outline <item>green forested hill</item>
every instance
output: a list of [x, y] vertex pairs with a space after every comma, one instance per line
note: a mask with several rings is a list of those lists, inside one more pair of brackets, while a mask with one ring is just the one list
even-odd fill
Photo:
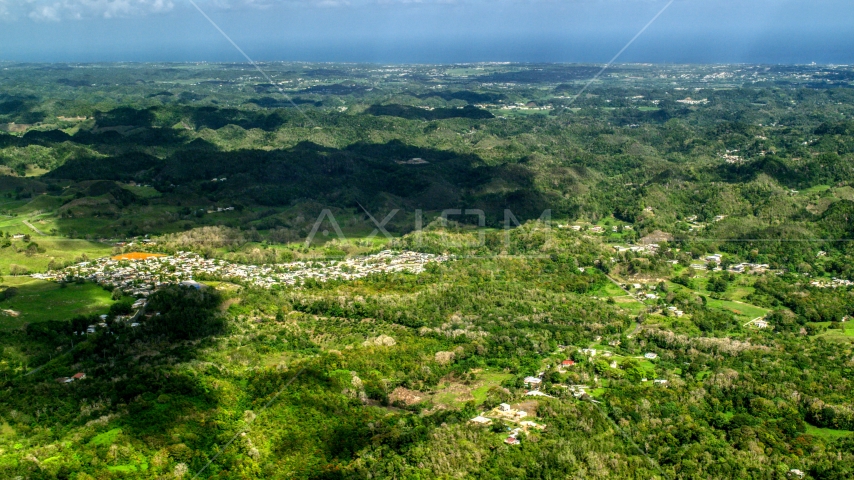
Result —
[[[575, 95], [601, 66], [489, 64], [441, 66], [266, 64], [276, 86], [247, 75], [241, 65], [144, 64], [51, 66], [4, 64], [0, 74], [0, 426], [0, 475], [4, 478], [274, 478], [327, 479], [800, 478], [845, 479], [854, 477], [854, 202], [854, 93], [850, 66], [615, 66], [576, 99]], [[447, 255], [415, 272], [396, 270], [389, 250]], [[348, 260], [366, 254], [379, 254], [368, 276], [354, 275]], [[291, 284], [262, 279], [335, 268], [335, 276], [299, 277]], [[139, 251], [168, 256], [145, 263], [124, 255], [109, 263], [95, 259]], [[168, 284], [184, 270], [198, 283]], [[107, 264], [99, 277], [73, 273]]]

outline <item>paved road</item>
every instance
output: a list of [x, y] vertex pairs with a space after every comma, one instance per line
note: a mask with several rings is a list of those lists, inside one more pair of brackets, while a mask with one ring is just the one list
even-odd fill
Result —
[[23, 223], [28, 227], [38, 234], [42, 236], [47, 236], [47, 234], [43, 232], [36, 227], [27, 220], [23, 220]]

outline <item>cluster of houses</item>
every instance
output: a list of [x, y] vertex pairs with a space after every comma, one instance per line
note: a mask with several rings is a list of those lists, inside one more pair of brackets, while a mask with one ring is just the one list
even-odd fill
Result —
[[692, 215], [683, 219], [690, 225], [688, 230], [692, 232], [703, 229], [707, 226], [702, 223], [698, 223], [698, 215]]
[[[579, 350], [581, 353], [590, 357], [594, 357], [600, 352], [594, 348], [584, 348]], [[653, 360], [659, 357], [655, 352], [646, 352], [643, 357], [649, 360]], [[603, 357], [609, 357], [614, 356], [612, 352], [606, 350], [601, 352]], [[615, 345], [619, 345], [618, 341], [610, 342]]]
[[736, 155], [726, 154], [725, 154], [721, 156], [725, 161], [727, 163], [732, 164], [736, 164], [743, 163], [743, 161], [741, 157]]
[[675, 102], [689, 105], [703, 105], [708, 103], [708, 99], [692, 99], [691, 97], [686, 98]]
[[[766, 273], [770, 268], [769, 264], [748, 263], [743, 263], [728, 265], [727, 270], [732, 273], [750, 273], [759, 274]], [[703, 260], [703, 263], [693, 263], [689, 266], [695, 270], [707, 270], [710, 264], [715, 266], [711, 269], [714, 271], [720, 271], [724, 270], [720, 266], [723, 259], [723, 256], [719, 254], [707, 255]]]
[[655, 243], [648, 244], [641, 245], [619, 246], [615, 246], [613, 247], [618, 253], [631, 252], [639, 254], [653, 254], [659, 249], [659, 245]]
[[727, 163], [732, 164], [738, 164], [743, 163], [743, 159], [739, 156], [734, 154], [739, 152], [739, 150], [726, 150], [725, 154], [720, 155]]
[[532, 110], [547, 111], [555, 108], [551, 105], [540, 105], [532, 101], [532, 102], [501, 105], [491, 104], [475, 104], [476, 107], [484, 109], [518, 110]]
[[[645, 286], [641, 284], [635, 283], [630, 286], [635, 289], [634, 295], [640, 302], [651, 301], [655, 301], [661, 298], [657, 293], [649, 292], [644, 291]], [[677, 317], [682, 317], [685, 312], [672, 305], [670, 306], [666, 306], [667, 311]], [[656, 289], [656, 285], [651, 285], [648, 287], [651, 291]], [[624, 288], [628, 290], [628, 285], [620, 285]]]
[[[509, 445], [516, 445], [520, 443], [519, 434], [528, 432], [533, 429], [543, 430], [547, 427], [527, 419], [528, 415], [526, 411], [512, 408], [508, 403], [501, 403], [490, 411], [481, 413], [469, 421], [474, 424], [487, 426], [492, 424], [496, 420], [502, 420], [514, 423], [520, 426], [510, 430], [504, 442]], [[552, 397], [539, 390], [543, 382], [544, 371], [536, 375], [528, 376], [523, 380], [526, 387], [531, 388], [525, 396], [535, 396]], [[590, 385], [554, 385], [568, 390], [574, 397], [579, 398], [589, 394]], [[560, 363], [559, 368], [561, 372], [576, 365], [576, 362], [567, 358]], [[585, 348], [578, 351], [590, 357], [596, 356], [599, 352], [593, 348]], [[666, 387], [669, 381], [665, 379], [655, 379], [651, 382], [657, 386]], [[656, 360], [659, 355], [653, 352], [646, 352], [642, 357], [647, 360]], [[602, 351], [602, 356], [611, 357], [614, 353], [607, 351]], [[611, 368], [620, 368], [615, 359], [610, 364]], [[558, 351], [564, 351], [570, 347], [561, 344]], [[643, 378], [641, 382], [649, 382], [648, 378]], [[598, 403], [595, 399], [591, 401]]]
[[[660, 244], [655, 242], [663, 240], [656, 237], [637, 245], [614, 245], [613, 249], [618, 253], [625, 253], [629, 252], [641, 255], [649, 255], [656, 254], [660, 248]], [[769, 264], [743, 262], [730, 265], [725, 269], [731, 273], [743, 274], [747, 273], [756, 274], [762, 274], [771, 270]], [[722, 254], [712, 254], [689, 265], [691, 269], [698, 270], [709, 270], [711, 265], [711, 271], [724, 271], [720, 265], [723, 259]], [[562, 224], [557, 227], [580, 232], [584, 231], [600, 234], [608, 231], [605, 227], [594, 225], [574, 225]], [[834, 279], [834, 282], [821, 284], [813, 281], [813, 286], [828, 287], [835, 287], [854, 285], [854, 282]], [[614, 232], [624, 231], [634, 229], [629, 225], [613, 226], [609, 229]], [[686, 218], [687, 222], [692, 223], [697, 221], [698, 215], [693, 215]], [[725, 219], [727, 215], [719, 215], [714, 217], [713, 221], [718, 222]], [[668, 260], [672, 264], [677, 265], [679, 260]], [[702, 226], [696, 224], [690, 229], [694, 230], [694, 227], [701, 228]], [[652, 207], [647, 207], [645, 211], [652, 212]], [[611, 262], [617, 262], [616, 258], [611, 258]], [[819, 252], [820, 257], [826, 252]]]
[[[117, 322], [121, 322], [128, 325], [133, 328], [139, 327], [140, 323], [136, 321], [141, 319], [148, 301], [144, 298], [140, 298], [132, 304], [132, 313], [128, 315], [118, 315], [113, 319]], [[88, 326], [85, 332], [80, 332], [81, 335], [92, 334], [96, 333], [99, 328], [104, 329], [108, 328], [106, 321], [109, 316], [105, 314], [100, 316], [101, 322]], [[154, 315], [160, 315], [159, 312]], [[73, 334], [78, 335], [76, 331]], [[150, 318], [151, 314], [146, 317]]]
[[212, 208], [207, 210], [207, 213], [216, 213], [234, 211], [235, 207], [230, 206], [228, 207], [220, 207]]
[[[600, 234], [606, 232], [606, 227], [595, 225], [590, 225], [586, 226], [582, 225], [570, 225], [562, 224], [557, 226], [558, 228], [569, 229], [579, 232], [582, 231], [587, 231], [587, 232]], [[611, 226], [610, 229], [613, 232], [618, 232], [622, 230], [629, 231], [633, 230], [633, 227], [630, 225], [626, 225], [622, 226]]]
[[830, 281], [822, 280], [817, 280], [810, 282], [811, 286], [819, 288], [845, 288], [849, 287], [854, 286], [854, 282], [850, 280], [835, 278], [834, 276]]
[[[657, 293], [647, 292], [644, 291], [644, 285], [635, 283], [631, 285], [636, 290], [635, 295], [638, 300], [642, 302], [647, 301], [657, 301], [660, 297]], [[684, 315], [684, 312], [675, 306], [671, 305], [665, 307], [670, 314], [680, 318]], [[652, 290], [656, 289], [655, 284], [648, 287]]]
[[537, 397], [542, 397], [553, 398], [552, 396], [545, 393], [540, 390], [542, 383], [542, 379], [544, 375], [544, 372], [539, 372], [537, 376], [531, 376], [525, 377], [523, 381], [526, 387], [530, 387], [530, 390], [526, 392], [526, 396]]
[[766, 264], [744, 263], [732, 265], [731, 264], [728, 268], [729, 271], [733, 273], [750, 273], [761, 274], [766, 272], [770, 269], [770, 265]]
[[[305, 279], [312, 278], [319, 281], [360, 278], [375, 273], [403, 272], [422, 273], [427, 263], [447, 261], [450, 257], [408, 252], [397, 253], [390, 251], [384, 251], [375, 255], [336, 262], [297, 262], [267, 266], [258, 266], [234, 264], [220, 260], [205, 259], [195, 254], [184, 252], [171, 256], [138, 255], [136, 260], [105, 258], [91, 262], [83, 262], [60, 271], [46, 274], [33, 274], [36, 278], [52, 281], [67, 281], [81, 278], [112, 288], [120, 288], [127, 294], [140, 297], [132, 304], [132, 314], [116, 317], [115, 321], [138, 328], [147, 303], [146, 297], [162, 286], [173, 284], [180, 284], [193, 288], [201, 289], [205, 286], [191, 279], [203, 273], [207, 277], [228, 280], [241, 280], [259, 286], [271, 286], [277, 284], [294, 285]], [[101, 315], [101, 322], [88, 326], [86, 331], [74, 332], [80, 335], [94, 334], [108, 328], [107, 315]], [[73, 381], [77, 376], [65, 380]]]
[[[587, 394], [591, 387], [587, 385], [566, 385], [558, 384], [557, 387], [564, 388], [576, 398], [579, 398]], [[565, 369], [575, 366], [576, 362], [572, 360], [568, 359], [562, 361], [557, 370], [562, 373], [566, 371]], [[537, 390], [528, 391], [527, 396], [542, 396], [551, 397]], [[537, 377], [528, 377], [524, 380], [528, 385], [529, 379], [534, 380], [532, 379], [541, 380]], [[585, 349], [581, 351], [587, 350], [587, 354], [597, 351], [594, 349]], [[540, 386], [538, 382], [536, 386]]]
[[203, 258], [194, 253], [180, 252], [171, 256], [149, 256], [132, 261], [112, 258], [104, 258], [90, 262], [82, 262], [59, 271], [32, 275], [43, 280], [64, 281], [80, 278], [119, 288], [131, 295], [144, 298], [163, 285], [181, 283], [200, 288], [192, 279], [197, 276], [227, 280], [243, 281], [261, 287], [268, 287], [279, 284], [288, 285], [299, 285], [303, 280], [312, 279], [322, 282], [332, 279], [350, 280], [378, 273], [408, 272], [421, 274], [428, 263], [448, 261], [451, 257], [412, 252], [398, 253], [386, 250], [374, 255], [337, 261], [297, 262], [268, 265], [243, 265], [220, 260]]
[[104, 285], [122, 289], [125, 293], [139, 297], [145, 297], [164, 285], [181, 283], [198, 288], [200, 284], [193, 282], [193, 278], [199, 276], [224, 280], [239, 281], [262, 287], [270, 287], [274, 285], [298, 285], [305, 280], [312, 279], [323, 282], [332, 279], [350, 280], [365, 277], [372, 274], [400, 272], [421, 273], [429, 262], [445, 262], [451, 257], [405, 251], [400, 253], [387, 250], [374, 255], [337, 261], [297, 262], [261, 266], [237, 264], [221, 260], [203, 258], [194, 253], [180, 252], [173, 256], [150, 256], [140, 255], [139, 259], [131, 261], [114, 258], [103, 258], [95, 261], [79, 263], [56, 272], [32, 275], [37, 278], [54, 281], [66, 281], [81, 278]]
[[512, 408], [508, 403], [502, 403], [488, 412], [483, 412], [479, 415], [471, 419], [470, 422], [479, 425], [491, 425], [494, 420], [504, 420], [520, 425], [510, 430], [503, 443], [510, 445], [518, 445], [520, 442], [519, 438], [520, 434], [535, 430], [544, 430], [546, 426], [535, 422], [531, 420], [522, 420], [528, 417], [528, 413], [523, 410]]

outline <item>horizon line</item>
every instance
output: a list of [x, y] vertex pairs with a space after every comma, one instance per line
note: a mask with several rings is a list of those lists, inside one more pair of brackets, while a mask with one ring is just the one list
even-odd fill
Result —
[[[277, 60], [254, 60], [258, 64], [304, 64], [315, 65], [319, 64], [334, 65], [394, 65], [427, 66], [474, 65], [544, 65], [567, 66], [602, 66], [608, 62], [601, 62], [517, 61], [509, 61], [493, 60], [458, 62], [391, 62], [369, 61]], [[815, 67], [849, 67], [854, 65], [849, 63], [834, 63], [812, 62], [808, 63], [790, 62], [780, 62], [774, 63], [764, 62], [661, 62], [649, 61], [651, 62], [614, 62], [611, 66], [792, 66]], [[121, 60], [87, 61], [36, 61], [8, 60], [0, 59], [0, 64], [47, 65], [62, 65], [77, 64], [81, 65], [126, 64], [145, 65], [168, 64], [180, 65], [187, 64], [207, 64], [252, 65], [248, 62], [208, 60], [157, 61]]]

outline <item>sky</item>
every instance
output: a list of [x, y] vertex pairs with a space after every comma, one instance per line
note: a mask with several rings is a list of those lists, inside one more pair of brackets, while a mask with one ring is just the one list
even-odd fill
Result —
[[[606, 63], [648, 23], [670, 0], [193, 0], [255, 61], [373, 62], [378, 63], [444, 63], [501, 61]], [[0, 61], [54, 62], [149, 61], [244, 61], [243, 57], [194, 7], [191, 0], [0, 0]], [[791, 63], [854, 64], [854, 0], [675, 0], [623, 54], [617, 62], [684, 63]]]

